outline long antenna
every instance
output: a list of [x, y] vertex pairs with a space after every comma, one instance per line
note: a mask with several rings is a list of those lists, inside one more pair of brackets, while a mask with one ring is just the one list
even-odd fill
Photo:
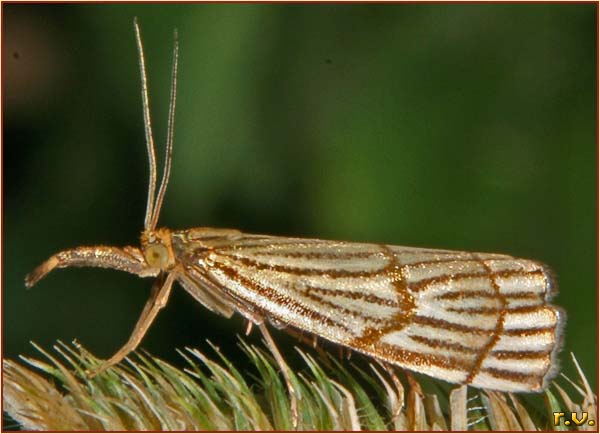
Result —
[[151, 230], [151, 223], [153, 211], [153, 203], [155, 195], [156, 183], [156, 158], [152, 131], [149, 104], [147, 85], [147, 79], [144, 54], [137, 17], [134, 17], [134, 24], [139, 60], [139, 66], [141, 79], [143, 110], [147, 150], [149, 161], [149, 182], [146, 211], [145, 215], [144, 226], [145, 230]]
[[150, 226], [151, 230], [155, 228], [157, 223], [169, 180], [172, 158], [174, 130], [174, 124], [176, 100], [178, 60], [178, 54], [179, 46], [177, 29], [174, 29], [174, 35], [173, 58], [172, 65], [171, 86], [169, 110], [168, 126], [164, 166], [162, 179], [158, 193], [154, 204], [154, 208]]

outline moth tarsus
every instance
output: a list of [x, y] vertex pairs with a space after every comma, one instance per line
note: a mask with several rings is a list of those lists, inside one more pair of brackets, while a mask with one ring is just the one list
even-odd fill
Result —
[[137, 19], [134, 23], [140, 66], [144, 122], [150, 172], [147, 203], [140, 247], [80, 246], [54, 254], [25, 278], [29, 288], [54, 269], [74, 266], [111, 268], [145, 277], [157, 277], [151, 295], [127, 343], [93, 373], [98, 373], [117, 363], [136, 348], [160, 310], [167, 302], [173, 284], [177, 282], [198, 301], [214, 312], [227, 317], [236, 312], [248, 319], [248, 332], [257, 325], [283, 374], [290, 393], [295, 428], [298, 422], [298, 405], [289, 370], [267, 329], [265, 320], [276, 326], [298, 331], [336, 343], [385, 362], [451, 382], [510, 392], [543, 390], [556, 373], [556, 354], [560, 346], [565, 313], [548, 302], [556, 292], [549, 269], [540, 263], [506, 255], [464, 252], [373, 244], [246, 234], [234, 229], [197, 228], [178, 230], [156, 227], [168, 183], [172, 157], [179, 42], [175, 33], [168, 128], [163, 176], [157, 192], [156, 158], [150, 117], [144, 54]]

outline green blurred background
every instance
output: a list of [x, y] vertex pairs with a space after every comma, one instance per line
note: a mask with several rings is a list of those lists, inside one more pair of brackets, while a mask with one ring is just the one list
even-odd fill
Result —
[[[147, 186], [147, 172], [137, 59], [132, 22], [134, 15], [140, 19], [148, 66], [150, 95], [156, 140], [162, 146], [166, 132], [173, 28], [179, 29], [181, 50], [173, 171], [160, 223], [173, 229], [200, 226], [233, 227], [252, 232], [503, 253], [541, 260], [554, 268], [562, 291], [555, 302], [565, 307], [569, 316], [563, 362], [567, 373], [573, 373], [568, 353], [574, 350], [590, 380], [595, 381], [597, 346], [596, 231], [596, 4], [315, 5], [233, 4], [125, 5], [4, 5], [4, 276], [4, 356], [35, 355], [30, 339], [45, 346], [75, 338], [97, 355], [108, 357], [129, 337], [152, 283], [117, 271], [90, 269], [59, 270], [28, 292], [22, 283], [26, 273], [51, 254], [68, 247], [97, 244], [136, 245], [142, 228]], [[239, 316], [227, 321], [209, 312], [178, 287], [141, 345], [155, 355], [183, 364], [174, 350], [188, 345], [206, 349], [207, 337], [237, 358], [236, 337], [245, 327]], [[285, 352], [297, 341], [275, 332]]]

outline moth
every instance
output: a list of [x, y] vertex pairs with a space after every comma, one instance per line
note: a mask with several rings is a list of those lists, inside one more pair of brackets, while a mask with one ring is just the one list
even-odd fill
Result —
[[167, 303], [173, 284], [177, 282], [200, 303], [213, 312], [230, 318], [236, 312], [260, 329], [285, 376], [288, 369], [269, 334], [266, 324], [308, 333], [394, 365], [450, 382], [503, 391], [537, 392], [545, 389], [557, 371], [557, 357], [566, 317], [564, 310], [549, 303], [558, 290], [549, 267], [538, 262], [500, 254], [477, 253], [375, 244], [246, 234], [237, 230], [200, 227], [182, 230], [156, 227], [168, 183], [172, 158], [178, 58], [178, 40], [175, 32], [165, 163], [161, 182], [157, 191], [157, 167], [149, 108], [145, 62], [139, 27], [136, 20], [134, 24], [139, 60], [146, 143], [149, 162], [149, 184], [144, 226], [138, 247], [90, 246], [70, 249], [54, 254], [26, 277], [26, 286], [31, 287], [56, 267], [96, 267], [109, 268], [155, 279], [151, 294], [129, 339], [124, 346], [98, 368], [97, 373], [117, 363], [136, 348], [160, 310]]

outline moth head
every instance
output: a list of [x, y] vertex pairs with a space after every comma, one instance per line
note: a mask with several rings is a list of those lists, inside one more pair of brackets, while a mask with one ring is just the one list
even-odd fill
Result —
[[165, 271], [171, 268], [175, 265], [175, 260], [172, 248], [170, 230], [163, 228], [155, 230], [142, 232], [141, 242], [145, 260], [150, 267], [157, 268]]

